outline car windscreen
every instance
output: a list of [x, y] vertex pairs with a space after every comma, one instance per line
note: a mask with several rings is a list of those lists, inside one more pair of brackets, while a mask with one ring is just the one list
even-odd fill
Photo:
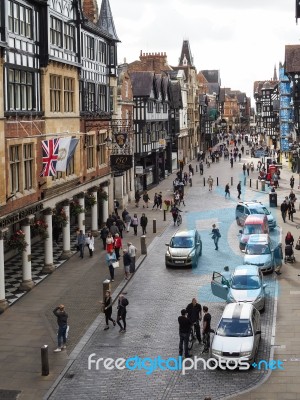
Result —
[[270, 254], [270, 248], [268, 244], [256, 244], [248, 243], [246, 247], [246, 254], [253, 255], [263, 255]]
[[258, 289], [261, 287], [259, 278], [255, 275], [234, 275], [231, 282], [231, 288], [237, 290], [253, 290]]
[[262, 233], [262, 229], [261, 225], [257, 224], [245, 224], [243, 233], [247, 235], [256, 234], [260, 234]]
[[251, 208], [250, 211], [251, 214], [263, 214], [264, 216], [265, 212], [263, 209], [264, 208], [259, 207], [255, 208]]
[[175, 248], [192, 248], [194, 245], [194, 239], [191, 237], [183, 237], [177, 236], [172, 238], [170, 243], [170, 247]]
[[222, 318], [217, 329], [217, 330], [216, 334], [220, 336], [233, 337], [244, 337], [253, 336], [253, 333], [250, 321], [248, 319], [230, 318]]

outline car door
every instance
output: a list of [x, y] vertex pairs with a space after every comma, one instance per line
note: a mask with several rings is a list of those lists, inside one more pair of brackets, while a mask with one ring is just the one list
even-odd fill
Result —
[[260, 314], [259, 312], [255, 307], [253, 311], [254, 317], [254, 326], [253, 324], [254, 332], [254, 338], [255, 350], [255, 354], [258, 350], [259, 344], [260, 342], [261, 334], [256, 334], [256, 332], [261, 331], [261, 327]]
[[228, 293], [229, 289], [229, 283], [227, 279], [221, 274], [217, 272], [213, 272], [213, 274], [211, 282], [211, 288], [212, 292], [215, 296], [224, 299], [222, 300], [227, 300]]

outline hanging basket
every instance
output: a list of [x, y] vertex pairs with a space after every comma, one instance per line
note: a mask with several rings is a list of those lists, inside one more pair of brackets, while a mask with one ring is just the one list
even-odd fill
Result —
[[64, 210], [64, 209], [59, 210], [55, 209], [53, 211], [53, 224], [56, 228], [57, 227], [61, 228], [66, 226], [68, 222], [68, 218]]
[[48, 227], [44, 220], [35, 220], [33, 224], [32, 225], [32, 229], [35, 234], [39, 235], [42, 240], [44, 240], [48, 238], [49, 237], [47, 229]]
[[10, 236], [11, 237], [6, 240], [7, 248], [8, 246], [9, 250], [17, 250], [19, 254], [26, 250], [28, 244], [25, 239], [25, 234], [22, 230], [18, 230]]

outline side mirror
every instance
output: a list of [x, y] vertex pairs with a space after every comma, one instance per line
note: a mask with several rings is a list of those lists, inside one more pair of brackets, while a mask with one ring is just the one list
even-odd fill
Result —
[[255, 333], [257, 336], [257, 334], [261, 334], [261, 330], [257, 330]]
[[246, 250], [241, 250], [242, 253], [246, 253]]
[[267, 284], [263, 284], [263, 288], [264, 290], [267, 286]]
[[164, 244], [167, 246], [169, 246], [169, 244], [167, 243]]
[[223, 283], [222, 287], [228, 290], [228, 286], [224, 284]]
[[239, 232], [241, 235], [243, 231], [241, 230], [239, 230]]

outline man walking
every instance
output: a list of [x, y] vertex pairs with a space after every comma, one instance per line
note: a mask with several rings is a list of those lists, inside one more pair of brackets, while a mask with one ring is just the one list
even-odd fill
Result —
[[[117, 324], [118, 324], [120, 328], [119, 332], [122, 333], [126, 333], [126, 316], [127, 312], [126, 307], [127, 307], [129, 303], [128, 301], [122, 293], [121, 295], [119, 295], [118, 303]], [[121, 320], [123, 323], [123, 327], [120, 322]]]
[[238, 196], [237, 198], [240, 199], [241, 191], [241, 182], [240, 180], [237, 186]]
[[207, 181], [209, 189], [209, 191], [212, 191], [213, 183], [213, 179], [210, 175]]
[[200, 322], [202, 319], [202, 308], [200, 304], [198, 303], [196, 298], [193, 298], [191, 303], [187, 306], [186, 310], [189, 319], [194, 326], [195, 328], [197, 340], [198, 340], [199, 344], [201, 343]]
[[204, 317], [203, 318], [203, 340], [204, 348], [202, 352], [203, 353], [208, 353], [209, 351], [210, 346], [210, 342], [211, 322], [211, 316], [209, 312], [208, 314], [208, 308], [207, 306], [203, 306]]
[[227, 198], [227, 195], [230, 199], [230, 190], [229, 183], [227, 183], [225, 187], [225, 198]]
[[215, 248], [215, 250], [218, 250], [218, 243], [219, 239], [221, 236], [221, 235], [218, 228], [217, 229], [216, 224], [213, 224], [212, 227], [213, 228], [212, 231], [211, 236], [212, 234], [212, 239], [214, 240]]
[[179, 335], [180, 339], [179, 346], [179, 356], [183, 356], [183, 347], [184, 349], [184, 354], [185, 358], [188, 358], [192, 356], [188, 351], [188, 342], [192, 324], [190, 320], [187, 317], [187, 312], [184, 308], [181, 311], [181, 316], [178, 317], [179, 329]]
[[86, 240], [82, 230], [80, 230], [78, 235], [77, 237], [77, 241], [78, 249], [80, 252], [80, 257], [83, 258], [84, 256], [84, 249]]
[[284, 200], [280, 207], [281, 211], [282, 218], [284, 223], [286, 222], [286, 216], [288, 208], [289, 207], [286, 201], [287, 200]]
[[68, 319], [68, 315], [65, 311], [65, 308], [63, 304], [61, 304], [53, 310], [53, 314], [57, 317], [58, 330], [57, 334], [58, 346], [54, 351], [55, 352], [60, 352], [64, 349], [66, 348], [66, 334], [68, 325], [67, 324]]
[[136, 252], [137, 249], [136, 248], [131, 242], [128, 242], [128, 253], [131, 259], [130, 272], [130, 273], [134, 273], [135, 272], [135, 268]]

